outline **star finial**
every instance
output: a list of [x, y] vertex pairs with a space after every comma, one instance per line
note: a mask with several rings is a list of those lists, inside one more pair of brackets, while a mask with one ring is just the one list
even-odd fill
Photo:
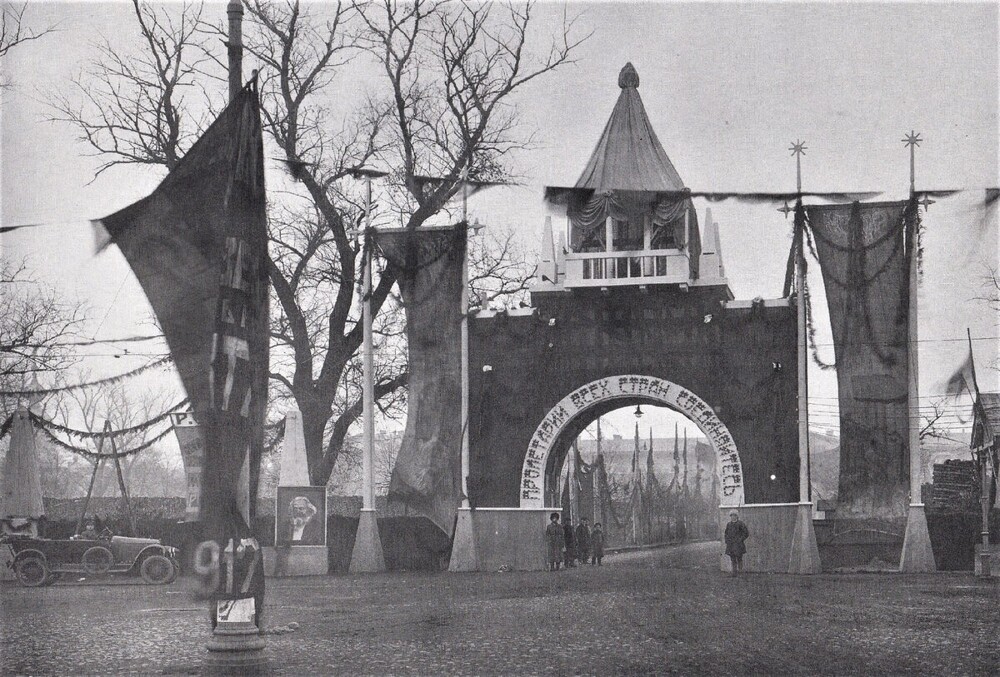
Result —
[[788, 149], [792, 154], [793, 156], [804, 155], [807, 148], [805, 141], [798, 140], [792, 144]]
[[922, 199], [918, 201], [918, 205], [919, 204], [923, 206], [926, 212], [931, 204], [934, 204], [936, 201], [930, 199], [928, 195], [925, 193]]
[[911, 130], [911, 132], [905, 136], [905, 138], [901, 141], [908, 147], [915, 146], [919, 146], [922, 141], [920, 137], [920, 133], [917, 133]]
[[794, 208], [789, 206], [786, 199], [783, 207], [778, 209], [777, 211], [782, 212], [787, 220], [789, 214], [794, 212]]

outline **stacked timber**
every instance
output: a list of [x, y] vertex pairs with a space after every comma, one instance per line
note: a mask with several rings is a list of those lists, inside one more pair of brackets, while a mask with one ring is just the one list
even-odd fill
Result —
[[935, 464], [933, 468], [933, 481], [929, 509], [934, 512], [945, 513], [952, 513], [975, 512], [979, 509], [979, 488], [976, 467], [974, 461], [948, 460], [943, 463]]

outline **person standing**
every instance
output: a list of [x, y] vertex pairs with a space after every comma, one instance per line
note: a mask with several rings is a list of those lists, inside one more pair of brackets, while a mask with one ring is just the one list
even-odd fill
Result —
[[575, 562], [576, 556], [574, 534], [574, 530], [571, 519], [572, 518], [568, 517], [564, 523], [565, 561], [566, 568], [575, 568]]
[[564, 535], [562, 526], [559, 523], [560, 516], [558, 512], [553, 512], [550, 516], [550, 523], [546, 528], [546, 540], [549, 571], [558, 571], [564, 545]]
[[601, 566], [603, 557], [604, 543], [605, 538], [601, 522], [596, 522], [590, 536], [591, 554], [591, 565], [595, 565]]
[[743, 557], [746, 552], [745, 542], [749, 537], [749, 531], [746, 525], [739, 518], [738, 512], [734, 510], [730, 512], [730, 521], [726, 526], [724, 537], [726, 548], [726, 554], [730, 557], [732, 564], [732, 571], [731, 576], [737, 576], [743, 569]]
[[588, 518], [583, 517], [575, 532], [575, 539], [576, 555], [579, 561], [583, 564], [587, 562], [590, 556], [591, 540], [591, 533], [588, 522]]

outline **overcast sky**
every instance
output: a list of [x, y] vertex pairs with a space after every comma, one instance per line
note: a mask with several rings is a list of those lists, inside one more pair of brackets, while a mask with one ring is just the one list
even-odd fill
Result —
[[[487, 224], [514, 227], [531, 249], [536, 248], [546, 210], [541, 199], [543, 185], [572, 185], [585, 164], [618, 96], [617, 73], [630, 60], [641, 78], [639, 91], [658, 136], [688, 187], [697, 190], [794, 190], [794, 163], [786, 149], [795, 138], [808, 141], [802, 179], [806, 190], [881, 190], [885, 199], [904, 199], [908, 189], [908, 154], [900, 140], [912, 128], [924, 136], [917, 158], [917, 188], [967, 188], [969, 192], [938, 202], [925, 216], [925, 271], [920, 294], [920, 384], [923, 397], [941, 392], [943, 379], [964, 359], [966, 326], [977, 336], [976, 357], [984, 365], [997, 358], [997, 318], [973, 298], [981, 294], [982, 278], [997, 255], [996, 215], [982, 209], [983, 188], [998, 185], [997, 5], [993, 4], [685, 4], [660, 2], [604, 4], [569, 3], [580, 33], [594, 33], [577, 53], [577, 62], [527, 86], [517, 99], [524, 133], [534, 133], [534, 147], [514, 158], [522, 187], [484, 193], [473, 201], [474, 214]], [[113, 169], [94, 181], [96, 162], [67, 126], [45, 121], [44, 92], [67, 91], [69, 79], [95, 52], [92, 42], [101, 35], [122, 49], [139, 49], [129, 4], [32, 3], [25, 17], [37, 26], [58, 23], [60, 33], [14, 50], [2, 67], [15, 86], [2, 92], [2, 223], [50, 223], [1, 236], [5, 253], [31, 256], [40, 276], [90, 302], [95, 319], [92, 333], [103, 338], [150, 332], [135, 325], [149, 313], [139, 287], [115, 250], [92, 257], [92, 235], [81, 221], [107, 215], [152, 191], [163, 172], [147, 168]], [[725, 266], [736, 298], [779, 296], [792, 225], [773, 207], [727, 202], [711, 205], [720, 227]], [[377, 84], [377, 71], [358, 62], [356, 71], [335, 81], [331, 99], [345, 106]], [[546, 2], [536, 8], [532, 39], [539, 50], [559, 27], [564, 5]], [[810, 370], [813, 401], [835, 402], [835, 376]], [[108, 374], [137, 364], [137, 359], [92, 358], [87, 363]], [[833, 358], [824, 303], [816, 303], [822, 352]], [[837, 421], [832, 409], [818, 405], [810, 418], [816, 427], [827, 427]], [[981, 381], [995, 390], [998, 375], [983, 368]], [[273, 167], [267, 178], [272, 185], [283, 180]], [[206, 9], [224, 19], [224, 3]], [[812, 289], [823, 289], [815, 265]], [[619, 424], [628, 435], [632, 426], [624, 416]]]

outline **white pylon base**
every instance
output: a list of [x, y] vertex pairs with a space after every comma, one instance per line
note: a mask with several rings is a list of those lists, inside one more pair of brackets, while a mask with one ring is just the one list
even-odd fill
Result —
[[372, 509], [361, 509], [359, 523], [354, 543], [351, 562], [349, 568], [350, 573], [374, 573], [386, 571], [382, 545], [378, 528], [376, 511]]
[[466, 507], [458, 509], [456, 528], [453, 542], [449, 567], [449, 572], [466, 572], [479, 570], [478, 554], [475, 541], [472, 510]]
[[813, 504], [809, 502], [803, 502], [798, 505], [789, 560], [788, 574], [818, 574], [822, 571], [813, 521]]
[[910, 504], [908, 511], [906, 527], [900, 563], [900, 572], [907, 573], [923, 573], [936, 571], [936, 565], [930, 540], [924, 504]]

